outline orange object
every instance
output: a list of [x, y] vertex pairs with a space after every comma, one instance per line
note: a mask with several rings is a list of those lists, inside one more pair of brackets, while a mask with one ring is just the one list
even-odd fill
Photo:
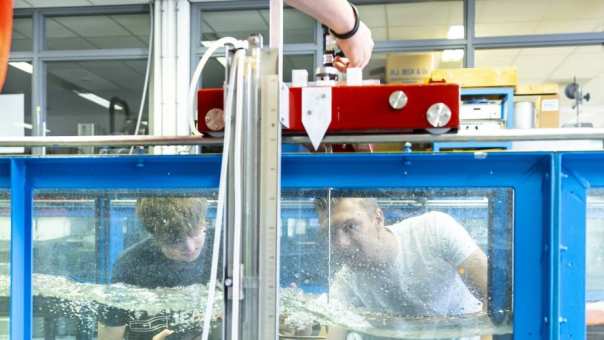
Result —
[[8, 64], [8, 57], [10, 50], [12, 30], [13, 16], [13, 9], [12, 5], [13, 1], [9, 0], [0, 0], [0, 90], [2, 89], [6, 76]]

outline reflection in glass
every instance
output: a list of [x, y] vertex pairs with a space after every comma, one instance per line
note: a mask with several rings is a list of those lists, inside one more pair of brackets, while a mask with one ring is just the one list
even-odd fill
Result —
[[[413, 0], [405, 2], [370, 5], [362, 5], [358, 6], [360, 17], [372, 31], [373, 39], [377, 41], [400, 40], [435, 39], [464, 39], [463, 28], [463, 1], [458, 0], [448, 1], [421, 1]], [[458, 33], [461, 27], [461, 37]]]
[[[49, 135], [78, 135], [78, 125], [85, 124], [93, 124], [93, 135], [133, 134], [136, 122], [144, 80], [146, 64], [146, 60], [98, 60], [100, 61], [58, 62], [51, 62], [47, 63], [48, 77], [47, 96], [48, 100], [47, 125]], [[146, 124], [148, 113], [148, 103], [143, 112], [143, 120]]]
[[[174, 339], [184, 339], [201, 334], [200, 326], [206, 301], [213, 237], [212, 229], [215, 213], [215, 192], [132, 192], [36, 191], [34, 203], [34, 239], [33, 280], [35, 325], [34, 336], [48, 339], [91, 338], [108, 331], [126, 333], [131, 337], [141, 336], [150, 338], [165, 329], [174, 330]], [[219, 317], [221, 309], [215, 310], [215, 318]]]
[[13, 23], [13, 27], [11, 47], [11, 51], [32, 51], [33, 47], [33, 22], [32, 18], [14, 18]]
[[512, 328], [512, 252], [513, 191], [505, 189], [464, 190], [417, 189], [413, 190], [317, 190], [285, 191], [282, 200], [281, 267], [281, 332], [290, 336], [329, 334], [330, 339], [344, 339], [347, 334], [357, 333], [365, 339], [406, 338], [454, 338], [471, 336], [511, 334]]
[[74, 16], [63, 16], [49, 17], [45, 20], [46, 46], [49, 50], [107, 49], [128, 48], [146, 48], [148, 44], [149, 32], [149, 14], [119, 14], [114, 15]]
[[498, 36], [563, 33], [596, 32], [604, 32], [604, 24], [601, 19], [604, 15], [604, 2], [596, 0], [559, 0], [555, 1], [537, 0], [530, 1], [516, 0], [510, 0], [503, 2], [492, 0], [476, 0], [476, 36]]
[[[251, 33], [261, 33], [267, 43], [269, 36], [268, 30], [269, 20], [269, 10], [237, 10], [235, 11], [202, 11], [201, 16], [202, 25], [201, 29], [202, 33], [202, 41], [212, 41], [226, 36], [233, 37], [240, 39], [246, 39]], [[315, 21], [310, 17], [296, 10], [284, 8], [283, 26], [284, 43], [312, 43], [315, 39]]]
[[11, 231], [10, 206], [10, 199], [7, 191], [0, 191], [0, 339], [8, 339], [9, 333], [9, 324], [10, 320], [9, 316], [10, 302], [9, 304], [10, 292], [10, 253]]

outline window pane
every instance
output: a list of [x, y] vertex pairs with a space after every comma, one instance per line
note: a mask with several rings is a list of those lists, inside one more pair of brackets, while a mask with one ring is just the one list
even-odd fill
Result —
[[[208, 62], [202, 75], [202, 83], [204, 88], [222, 87], [225, 79], [225, 70], [223, 65], [224, 61], [224, 57], [212, 57]], [[291, 82], [291, 71], [295, 69], [304, 69], [308, 70], [309, 80], [314, 79], [314, 55], [286, 55], [284, 58], [284, 82]]]
[[[243, 39], [247, 38], [252, 33], [261, 33], [267, 45], [269, 37], [268, 29], [269, 19], [269, 10], [239, 10], [237, 11], [203, 11], [201, 15], [202, 27], [201, 26], [202, 37], [202, 41], [212, 41], [227, 36]], [[284, 43], [312, 43], [315, 39], [315, 21], [308, 16], [294, 9], [284, 9]]]
[[358, 6], [360, 17], [372, 31], [374, 41], [429, 39], [464, 39], [463, 26], [463, 1], [453, 0], [455, 1], [407, 1], [400, 3]]
[[23, 116], [23, 120], [12, 122], [12, 129], [17, 129], [24, 130], [25, 135], [31, 135], [32, 128], [31, 125], [31, 115], [32, 111], [31, 106], [31, 92], [32, 66], [30, 62], [25, 62], [9, 61], [7, 76], [3, 90], [2, 89], [3, 94], [23, 94], [23, 105], [24, 109]]
[[9, 314], [10, 302], [9, 304], [10, 292], [10, 253], [11, 231], [10, 204], [10, 199], [7, 190], [0, 190], [0, 276], [0, 339], [8, 339], [9, 333], [9, 323], [10, 321]]
[[[132, 192], [48, 191], [35, 191], [33, 212], [34, 224], [33, 279], [35, 328], [33, 337], [69, 339], [95, 338], [97, 331], [97, 321], [109, 326], [126, 325], [129, 338], [148, 338], [166, 328], [176, 331], [175, 338], [197, 338], [201, 333], [200, 326], [207, 297], [207, 282], [209, 278], [215, 209], [215, 191], [182, 192], [178, 191]], [[219, 321], [215, 320], [214, 339], [219, 339]], [[215, 309], [215, 316], [219, 317], [221, 311]], [[217, 300], [216, 307], [223, 303]]]
[[[146, 60], [105, 60], [107, 61], [53, 62], [48, 62], [47, 67], [47, 126], [49, 135], [78, 135], [78, 125], [85, 124], [93, 124], [94, 135], [126, 134], [132, 134], [136, 123], [144, 81], [146, 65]], [[144, 110], [143, 121], [147, 122], [148, 102]]]
[[32, 51], [33, 47], [33, 39], [32, 41], [33, 33], [33, 22], [32, 18], [14, 18], [13, 25], [13, 32], [12, 38], [11, 51]]
[[291, 336], [327, 334], [341, 340], [355, 332], [359, 338], [443, 338], [512, 334], [513, 210], [513, 191], [509, 189], [430, 189], [362, 190], [287, 190], [283, 192], [281, 217], [282, 221], [280, 265], [281, 305], [281, 332]]
[[[463, 67], [464, 54], [464, 50], [445, 50], [445, 51], [396, 53], [390, 53], [394, 55], [410, 56], [431, 55], [432, 61], [432, 69], [441, 68], [458, 68]], [[363, 71], [363, 79], [379, 79], [382, 83], [386, 83], [386, 60], [389, 53], [375, 53], [372, 57], [367, 67]], [[413, 68], [414, 64], [410, 64], [408, 67]]]
[[534, 48], [512, 49], [477, 50], [475, 56], [475, 67], [502, 67], [513, 66], [518, 69], [519, 85], [529, 85], [550, 83], [558, 86], [558, 94], [553, 97], [559, 96], [559, 120], [561, 126], [569, 126], [577, 123], [577, 113], [573, 106], [576, 102], [566, 97], [564, 93], [565, 87], [572, 82], [575, 77], [578, 84], [582, 87], [584, 94], [590, 93], [590, 100], [583, 102], [580, 106], [580, 112], [579, 119], [581, 123], [591, 123], [595, 127], [604, 127], [604, 48], [600, 46], [575, 46], [571, 47]]
[[555, 1], [543, 0], [534, 0], [530, 1], [516, 0], [501, 1], [491, 0], [476, 0], [476, 36], [496, 36], [542, 34], [589, 32], [604, 32], [604, 23], [602, 19], [604, 15], [604, 2], [597, 0], [559, 0]]
[[115, 48], [144, 48], [148, 46], [149, 30], [149, 14], [119, 14], [117, 15], [79, 16], [74, 16], [48, 17], [45, 22], [46, 32], [46, 47], [50, 50], [102, 49]]
[[310, 81], [314, 79], [314, 55], [291, 55], [284, 57], [283, 73], [283, 78], [285, 82], [291, 82], [292, 70], [296, 70], [303, 69], [307, 70]]

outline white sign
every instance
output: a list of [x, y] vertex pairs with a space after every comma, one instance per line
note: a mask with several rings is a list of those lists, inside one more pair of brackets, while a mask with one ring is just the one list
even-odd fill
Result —
[[546, 99], [541, 101], [541, 111], [559, 111], [559, 100], [557, 99]]
[[[25, 125], [24, 122], [24, 94], [4, 94], [0, 96], [0, 116], [2, 120], [2, 124], [0, 124], [0, 137], [23, 137]], [[24, 148], [20, 147], [5, 147], [0, 149], [0, 153], [24, 153]]]

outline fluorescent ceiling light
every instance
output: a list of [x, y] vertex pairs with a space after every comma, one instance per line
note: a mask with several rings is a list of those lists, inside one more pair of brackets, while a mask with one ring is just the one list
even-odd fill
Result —
[[[93, 93], [85, 92], [80, 92], [76, 90], [72, 91], [79, 96], [105, 108], [109, 109], [110, 105], [110, 101], [97, 95]], [[124, 108], [123, 107], [119, 105], [115, 105], [116, 110], [121, 110]]]
[[30, 74], [32, 74], [33, 70], [33, 66], [30, 63], [26, 62], [9, 62], [9, 65], [20, 70]]
[[463, 39], [465, 36], [464, 26], [462, 25], [453, 25], [451, 26], [450, 26], [447, 34], [447, 38], [450, 39]]
[[442, 54], [442, 62], [454, 62], [463, 60], [464, 54], [464, 50], [462, 49], [455, 49], [453, 50], [444, 50]]

